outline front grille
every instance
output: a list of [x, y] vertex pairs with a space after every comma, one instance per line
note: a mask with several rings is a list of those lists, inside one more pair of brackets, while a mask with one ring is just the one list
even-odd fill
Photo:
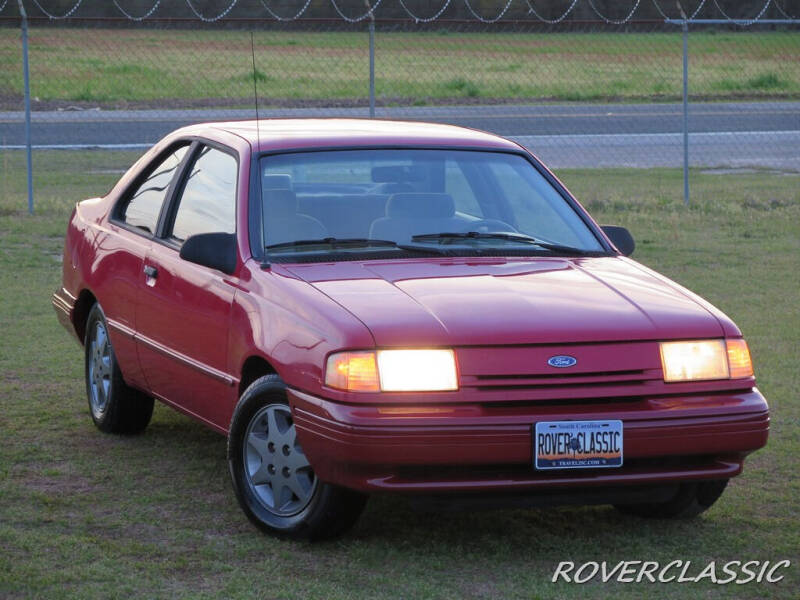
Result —
[[595, 387], [602, 386], [640, 386], [648, 381], [661, 379], [660, 370], [655, 369], [631, 370], [573, 373], [531, 374], [510, 374], [466, 376], [462, 377], [462, 385], [484, 390], [511, 389], [547, 389], [569, 387], [577, 388], [587, 386]]
[[615, 371], [594, 371], [564, 374], [521, 374], [461, 375], [461, 389], [470, 389], [481, 395], [491, 396], [494, 400], [556, 401], [567, 402], [588, 399], [614, 399], [622, 397], [629, 398], [655, 393], [664, 385], [660, 369], [617, 370]]
[[[658, 343], [645, 341], [554, 345], [540, 345], [457, 348], [461, 389], [473, 402], [488, 403], [573, 404], [577, 403], [628, 402], [636, 398], [706, 393], [743, 387], [741, 383], [731, 380], [664, 383]], [[575, 366], [566, 368], [551, 367], [548, 363], [550, 357], [566, 354], [576, 359]]]

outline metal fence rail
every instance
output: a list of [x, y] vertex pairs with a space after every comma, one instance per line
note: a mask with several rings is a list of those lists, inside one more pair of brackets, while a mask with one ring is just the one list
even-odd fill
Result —
[[[158, 0], [117, 2], [38, 0], [0, 2], [0, 146], [3, 151], [65, 149], [144, 149], [176, 127], [197, 121], [254, 118], [253, 78], [257, 85], [260, 117], [303, 116], [347, 116], [428, 120], [486, 129], [519, 140], [555, 168], [682, 168], [687, 203], [690, 168], [800, 170], [800, 29], [794, 17], [800, 8], [773, 0], [742, 3], [697, 0], [681, 14], [666, 3], [632, 1], [625, 10], [617, 3], [582, 0], [546, 2], [444, 0], [439, 6], [408, 0], [384, 0], [367, 5], [362, 0], [312, 3], [307, 0], [266, 2], [174, 0], [169, 9]], [[738, 13], [725, 9], [736, 3]]]

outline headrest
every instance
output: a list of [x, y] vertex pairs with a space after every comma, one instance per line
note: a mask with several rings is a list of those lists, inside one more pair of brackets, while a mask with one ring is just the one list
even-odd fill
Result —
[[388, 165], [384, 166], [379, 166], [371, 168], [371, 178], [374, 183], [391, 183], [421, 181], [425, 180], [425, 172], [424, 168], [407, 165]]
[[390, 218], [447, 218], [454, 216], [455, 208], [453, 199], [449, 194], [427, 193], [400, 193], [390, 196], [386, 206], [386, 216]]
[[287, 174], [264, 174], [262, 177], [262, 189], [285, 189], [289, 190], [293, 189], [291, 176]]
[[296, 214], [298, 205], [296, 194], [290, 190], [286, 189], [264, 189], [262, 193], [263, 206], [264, 214], [269, 217], [276, 218], [288, 217]]

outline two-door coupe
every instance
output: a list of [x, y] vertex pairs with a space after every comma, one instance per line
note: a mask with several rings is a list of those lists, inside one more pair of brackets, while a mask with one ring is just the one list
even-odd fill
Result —
[[64, 250], [63, 284], [52, 300], [60, 321], [84, 344], [86, 386], [91, 416], [102, 432], [140, 432], [150, 421], [154, 397], [228, 437], [228, 459], [235, 495], [248, 517], [262, 529], [286, 535], [319, 538], [340, 534], [356, 521], [370, 492], [412, 493], [441, 505], [609, 503], [636, 515], [670, 517], [697, 515], [718, 499], [729, 479], [741, 472], [744, 456], [767, 443], [769, 408], [755, 385], [748, 347], [734, 323], [705, 300], [629, 258], [634, 241], [623, 227], [599, 227], [552, 173], [519, 144], [490, 134], [446, 125], [368, 120], [308, 119], [203, 124], [174, 131], [148, 151], [105, 196], [79, 202], [70, 218]]

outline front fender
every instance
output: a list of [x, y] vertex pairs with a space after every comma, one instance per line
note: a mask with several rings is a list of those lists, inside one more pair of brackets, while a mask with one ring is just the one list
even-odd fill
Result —
[[250, 356], [260, 356], [272, 365], [287, 385], [314, 393], [322, 392], [324, 360], [330, 352], [344, 348], [358, 348], [373, 347], [375, 343], [371, 333], [364, 324], [335, 302], [279, 265], [263, 271], [256, 261], [250, 260], [243, 266], [241, 275], [242, 285], [235, 298], [231, 321], [231, 336], [229, 340], [231, 369], [241, 375], [243, 364]]

